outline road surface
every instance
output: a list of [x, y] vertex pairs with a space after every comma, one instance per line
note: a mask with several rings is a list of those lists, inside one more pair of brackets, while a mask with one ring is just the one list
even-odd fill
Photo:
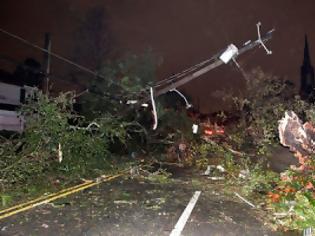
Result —
[[154, 183], [140, 178], [121, 178], [109, 183], [103, 183], [98, 186], [57, 201], [5, 219], [0, 221], [0, 235], [6, 236], [17, 235], [44, 235], [48, 236], [65, 235], [70, 236], [125, 235], [169, 235], [196, 190], [202, 192], [181, 235], [268, 235], [282, 235], [279, 233], [273, 232], [264, 225], [262, 214], [259, 210], [255, 210], [235, 196], [229, 187], [225, 186], [224, 182], [212, 181], [198, 174], [193, 174], [188, 171], [184, 175], [175, 177], [166, 183]]

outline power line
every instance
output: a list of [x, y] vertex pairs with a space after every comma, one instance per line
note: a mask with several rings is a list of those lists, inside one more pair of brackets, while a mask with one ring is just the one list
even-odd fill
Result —
[[[31, 42], [21, 37], [7, 31], [1, 28], [0, 29], [0, 33], [2, 33], [24, 43], [24, 44], [34, 48], [50, 55], [62, 61], [71, 65], [96, 77], [101, 78], [106, 80], [106, 78], [98, 73], [88, 68], [77, 63], [58, 54], [50, 51]], [[112, 81], [112, 83], [121, 88], [123, 87], [118, 83], [114, 81]], [[46, 74], [47, 77], [47, 75], [44, 71], [43, 74]]]
[[30, 42], [23, 38], [7, 31], [1, 28], [0, 27], [0, 32], [25, 44], [39, 50], [52, 56], [75, 67], [79, 68], [79, 69], [88, 73], [94, 76], [99, 77], [105, 79], [105, 78], [94, 71], [73, 61], [64, 57], [60, 55], [50, 51], [35, 44]]
[[214, 56], [201, 62], [190, 67], [182, 71], [167, 78], [157, 82], [154, 86], [154, 88], [157, 88], [163, 86], [167, 84], [173, 83], [174, 81], [179, 79], [200, 69], [211, 63], [218, 57], [219, 53]]
[[[0, 32], [25, 44], [36, 49], [48, 54], [62, 61], [78, 68], [81, 70], [86, 72], [96, 77], [99, 77], [103, 79], [107, 79], [105, 77], [88, 68], [77, 63], [58, 54], [39, 46], [23, 38], [5, 30], [1, 28], [0, 27]], [[189, 68], [181, 72], [167, 78], [163, 80], [157, 82], [153, 87], [156, 88], [166, 84], [172, 83], [173, 81], [185, 76], [186, 75], [204, 66], [208, 63], [212, 61], [214, 58], [213, 56], [212, 58], [208, 59]], [[144, 90], [148, 90], [148, 87], [147, 89]]]
[[[0, 32], [23, 43], [29, 46], [48, 54], [62, 61], [78, 68], [81, 70], [86, 72], [96, 77], [99, 77], [103, 79], [107, 79], [105, 77], [88, 68], [77, 63], [58, 54], [39, 46], [19, 36], [0, 28]], [[213, 58], [210, 58], [187, 69], [181, 72], [167, 78], [161, 81], [159, 81], [152, 87], [156, 88], [166, 84], [171, 83], [175, 80], [180, 78], [198, 69], [213, 60]], [[148, 87], [147, 89], [144, 90], [148, 90]]]

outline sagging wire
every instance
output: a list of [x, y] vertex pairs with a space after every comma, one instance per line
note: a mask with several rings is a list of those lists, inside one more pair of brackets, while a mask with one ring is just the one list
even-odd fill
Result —
[[[213, 56], [212, 57], [186, 69], [181, 72], [159, 81], [152, 86], [155, 90], [156, 89], [162, 86], [166, 86], [169, 84], [174, 83], [174, 81], [179, 80], [185, 76], [186, 76], [195, 72], [199, 69], [206, 66], [210, 63], [215, 61], [218, 60], [220, 55], [222, 56], [222, 52], [224, 52], [224, 50], [222, 50], [222, 51]], [[272, 54], [272, 51], [268, 49], [264, 43], [265, 37], [263, 40], [261, 37], [260, 28], [261, 24], [260, 22], [256, 23], [258, 35], [258, 39], [255, 41], [256, 45], [259, 44], [263, 46], [263, 47], [266, 51], [268, 55]], [[237, 63], [236, 58], [237, 54], [236, 56], [231, 58], [237, 67], [241, 72], [243, 76], [247, 79], [249, 78], [248, 76], [242, 67]], [[252, 41], [250, 39], [249, 41], [245, 42], [243, 46], [248, 46], [250, 45]], [[182, 95], [178, 93], [179, 95], [183, 97], [186, 103], [186, 107], [188, 103], [189, 104], [186, 98], [185, 99]], [[267, 33], [267, 35], [271, 34], [274, 30], [274, 28]], [[138, 103], [133, 101], [132, 104]], [[148, 92], [147, 88], [144, 90]], [[241, 50], [245, 51], [245, 48]], [[153, 94], [150, 91], [151, 95]]]
[[170, 92], [175, 92], [181, 97], [182, 97], [185, 102], [186, 106], [186, 109], [188, 109], [192, 107], [192, 104], [189, 103], [188, 100], [183, 93], [182, 93], [175, 88], [173, 89], [171, 89]]
[[243, 77], [248, 81], [250, 78], [249, 76], [241, 66], [235, 61], [236, 64]]
[[190, 67], [182, 71], [164, 79], [157, 82], [153, 87], [155, 88], [160, 87], [167, 84], [171, 83], [175, 80], [187, 75], [188, 74], [192, 73], [198, 69], [205, 66], [205, 65], [210, 63], [216, 59], [218, 59], [217, 58], [219, 54], [218, 54], [214, 56], [201, 62]]
[[[160, 81], [153, 87], [155, 88], [159, 87], [175, 82], [173, 81], [177, 80], [190, 73], [192, 73], [196, 70], [199, 69], [209, 63], [218, 59], [219, 56], [221, 55], [222, 51], [210, 58], [185, 70], [170, 77]], [[264, 48], [268, 55], [272, 55], [272, 51], [267, 48], [264, 42], [266, 38], [262, 39], [261, 36], [260, 28], [261, 26], [261, 22], [256, 23], [257, 29], [258, 38], [255, 42], [257, 45], [257, 43], [261, 45]], [[245, 47], [250, 45], [252, 42], [250, 39], [249, 41], [245, 42], [243, 46]], [[236, 61], [234, 57], [233, 60], [237, 67], [240, 68], [240, 66]], [[269, 35], [275, 30], [273, 29], [269, 31], [268, 30], [267, 35]]]
[[[76, 67], [81, 70], [86, 72], [96, 77], [100, 78], [105, 79], [105, 77], [90, 69], [77, 63], [70, 60], [60, 55], [50, 51], [31, 42], [23, 38], [5, 30], [1, 28], [0, 27], [0, 32], [25, 44], [36, 49], [48, 54], [64, 62]], [[170, 83], [177, 79], [178, 79], [186, 75], [195, 71], [209, 63], [215, 59], [216, 59], [217, 55], [216, 55], [208, 59], [203, 61], [182, 71], [182, 72], [178, 73], [163, 80], [157, 82], [153, 87], [156, 88]], [[92, 92], [90, 91], [84, 91], [87, 92]], [[120, 87], [119, 83], [117, 85]]]
[[[90, 74], [96, 77], [103, 78], [101, 79], [106, 79], [105, 77], [96, 72], [91, 69], [88, 68], [73, 61], [58, 54], [48, 50], [33, 43], [17, 35], [0, 28], [0, 33], [2, 33], [23, 43], [26, 45], [34, 48], [50, 55], [64, 62]], [[120, 87], [121, 87], [121, 85], [117, 83], [113, 83], [116, 85]], [[47, 76], [50, 74], [43, 73]]]
[[[192, 73], [217, 59], [221, 52], [220, 52], [212, 57], [186, 69], [181, 72], [171, 76], [156, 83], [150, 89], [151, 98], [152, 106], [154, 105], [155, 111], [153, 111], [155, 118], [154, 124], [153, 128], [156, 129], [157, 125], [157, 116], [153, 94], [153, 88], [157, 88], [168, 84], [173, 83], [173, 81], [177, 80], [191, 73]], [[27, 45], [42, 51], [78, 68], [95, 76], [105, 79], [106, 78], [102, 76], [88, 68], [85, 67], [74, 62], [55, 53], [49, 51], [20, 37], [0, 28], [0, 32], [1, 32], [9, 36], [22, 42]], [[256, 26], [257, 26], [258, 39], [255, 41], [263, 46], [266, 51], [268, 55], [272, 54], [272, 51], [268, 50], [261, 37], [260, 28], [261, 24], [259, 21]], [[240, 70], [245, 78], [248, 78], [244, 71], [236, 61], [234, 57], [233, 60], [236, 65]], [[186, 98], [182, 96], [186, 103], [186, 107], [188, 103], [189, 104]], [[251, 41], [247, 41], [244, 45], [249, 45]], [[146, 103], [141, 105], [144, 107], [148, 107]], [[111, 95], [107, 95], [108, 97], [113, 98]], [[267, 33], [273, 32], [273, 29]], [[122, 86], [117, 83], [120, 88]], [[144, 92], [148, 92], [146, 88]], [[130, 104], [135, 104], [134, 101]], [[123, 102], [119, 99], [121, 104]]]
[[248, 75], [238, 62], [237, 62], [235, 57], [233, 57], [232, 60], [238, 69], [241, 73], [242, 75], [245, 79], [245, 80], [249, 80], [249, 76]]
[[150, 95], [152, 107], [152, 111], [154, 119], [153, 128], [151, 129], [156, 130], [158, 125], [158, 120], [156, 106], [154, 98], [153, 88], [151, 86], [150, 89]]

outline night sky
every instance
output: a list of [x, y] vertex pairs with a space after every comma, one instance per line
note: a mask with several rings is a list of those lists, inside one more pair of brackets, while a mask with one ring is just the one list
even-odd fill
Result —
[[[256, 22], [261, 21], [264, 32], [274, 27], [276, 31], [273, 39], [268, 45], [274, 54], [270, 56], [265, 55], [264, 49], [256, 49], [239, 58], [238, 61], [247, 72], [259, 66], [266, 72], [293, 81], [299, 87], [299, 70], [303, 59], [304, 35], [308, 35], [311, 57], [315, 62], [315, 4], [313, 0], [304, 0], [300, 1], [292, 0], [242, 0], [238, 1], [224, 0], [101, 0], [91, 0], [87, 1], [79, 0], [57, 0], [53, 1], [43, 0], [2, 0], [0, 4], [0, 27], [25, 38], [39, 45], [43, 45], [43, 36], [45, 32], [51, 32], [53, 45], [51, 50], [66, 57], [76, 59], [80, 63], [91, 66], [86, 58], [80, 58], [76, 50], [86, 39], [78, 37], [76, 33], [87, 13], [97, 7], [105, 9], [106, 32], [108, 37], [111, 53], [104, 54], [105, 59], [127, 52], [141, 53], [150, 47], [156, 55], [164, 59], [158, 70], [158, 77], [162, 79], [167, 76], [178, 72], [211, 56], [231, 43], [241, 46], [244, 42], [250, 39], [256, 39]], [[240, 89], [244, 81], [240, 73], [232, 66], [223, 66], [184, 86], [181, 90], [192, 96], [195, 104], [199, 101], [202, 112], [215, 111], [220, 107], [221, 100], [215, 96], [215, 91], [227, 88]], [[0, 54], [10, 57], [17, 61], [22, 61], [26, 57], [34, 57], [41, 61], [42, 54], [0, 34]], [[67, 65], [62, 65], [54, 60], [52, 70], [57, 74], [64, 74], [72, 69]], [[1, 61], [1, 67], [6, 67], [5, 63]]]

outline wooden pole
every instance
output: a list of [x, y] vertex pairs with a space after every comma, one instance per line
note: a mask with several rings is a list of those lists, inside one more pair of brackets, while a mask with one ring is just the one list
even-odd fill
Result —
[[[218, 53], [214, 58], [214, 62], [193, 73], [186, 76], [180, 78], [175, 81], [173, 81], [168, 84], [163, 88], [159, 89], [155, 92], [155, 96], [157, 97], [161, 95], [166, 93], [175, 88], [177, 88], [193, 80], [210, 71], [224, 64], [222, 60], [219, 59], [220, 53]], [[261, 41], [257, 40], [245, 45], [239, 49], [238, 54], [239, 55], [240, 55], [258, 46], [261, 46]], [[271, 30], [262, 38], [262, 42], [266, 42], [270, 40], [272, 38], [272, 34], [273, 30]]]
[[45, 80], [44, 78], [43, 89], [44, 93], [49, 94], [49, 77], [51, 70], [51, 38], [50, 33], [45, 33], [45, 37], [44, 48], [48, 51], [44, 52], [44, 58], [43, 67], [45, 71], [46, 75]]

